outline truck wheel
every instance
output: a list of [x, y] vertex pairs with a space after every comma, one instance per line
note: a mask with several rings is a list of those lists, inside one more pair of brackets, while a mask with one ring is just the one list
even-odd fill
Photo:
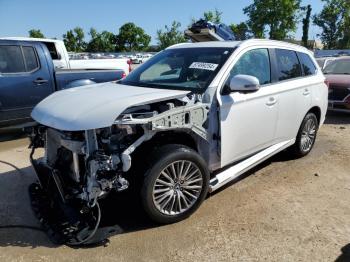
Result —
[[201, 204], [207, 195], [209, 182], [209, 172], [205, 162], [195, 151], [185, 146], [172, 144], [163, 146], [154, 151], [151, 157], [150, 166], [146, 172], [141, 191], [141, 200], [144, 208], [149, 217], [154, 221], [159, 223], [166, 224], [177, 222], [189, 217]]
[[305, 117], [300, 127], [296, 140], [295, 144], [291, 148], [293, 153], [295, 157], [302, 157], [307, 155], [311, 151], [313, 147], [315, 142], [318, 129], [318, 121], [316, 115], [313, 113], [308, 113]]

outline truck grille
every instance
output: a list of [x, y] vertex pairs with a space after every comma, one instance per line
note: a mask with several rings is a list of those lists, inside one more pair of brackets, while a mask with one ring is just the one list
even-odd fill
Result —
[[329, 90], [329, 100], [339, 101], [343, 101], [349, 94], [350, 96], [350, 92], [349, 88], [344, 86], [330, 85]]

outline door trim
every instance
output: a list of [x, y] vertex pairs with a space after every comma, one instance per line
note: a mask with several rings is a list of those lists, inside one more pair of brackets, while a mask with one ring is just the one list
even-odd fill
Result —
[[247, 171], [266, 160], [272, 156], [294, 144], [296, 139], [292, 139], [287, 141], [281, 142], [270, 147], [254, 155], [223, 171], [219, 173], [213, 178], [210, 180], [209, 191], [210, 193], [215, 191], [221, 187], [232, 181], [240, 176]]

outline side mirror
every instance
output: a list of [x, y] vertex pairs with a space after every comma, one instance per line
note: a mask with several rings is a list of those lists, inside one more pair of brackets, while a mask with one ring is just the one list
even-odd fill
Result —
[[259, 90], [260, 89], [260, 85], [259, 81], [256, 77], [248, 75], [237, 75], [233, 77], [232, 78], [230, 82], [229, 89], [232, 92], [255, 92]]
[[61, 60], [62, 59], [62, 55], [58, 52], [57, 53], [57, 60]]

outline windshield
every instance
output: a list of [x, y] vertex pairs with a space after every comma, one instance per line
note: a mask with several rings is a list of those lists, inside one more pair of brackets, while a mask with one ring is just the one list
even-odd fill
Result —
[[338, 60], [335, 60], [327, 64], [327, 65], [324, 70], [324, 74], [350, 74], [350, 59], [342, 59]]
[[129, 74], [125, 79], [120, 82], [121, 84], [139, 86], [154, 88], [161, 88], [183, 90], [198, 92], [204, 92], [222, 66], [233, 52], [233, 48], [182, 48], [180, 49], [169, 49], [161, 52], [150, 59], [144, 64], [139, 67]]

